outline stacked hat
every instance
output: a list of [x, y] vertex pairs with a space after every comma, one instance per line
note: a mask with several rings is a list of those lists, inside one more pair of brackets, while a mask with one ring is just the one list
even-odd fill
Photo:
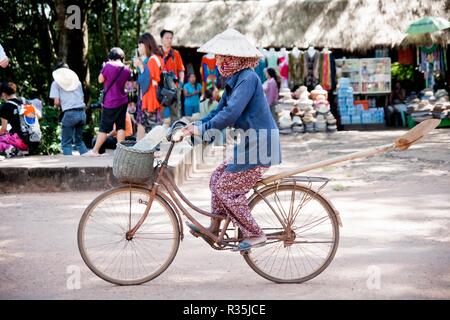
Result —
[[315, 125], [316, 120], [312, 112], [310, 111], [306, 112], [303, 118], [303, 120], [302, 118], [305, 127], [305, 131], [308, 132], [315, 132]]
[[[303, 94], [301, 93], [307, 92], [307, 87], [305, 86], [300, 86], [293, 94], [292, 92], [292, 97], [293, 97], [297, 99], [299, 99], [299, 97]], [[308, 95], [309, 97], [309, 93], [308, 91]]]
[[424, 100], [428, 100], [429, 98], [434, 96], [433, 90], [428, 88], [427, 88], [423, 90], [422, 89], [423, 99]]
[[330, 111], [330, 105], [325, 95], [317, 95], [315, 100], [314, 102], [314, 106], [317, 112], [325, 114], [326, 113]]
[[446, 89], [440, 89], [436, 91], [435, 96], [437, 100], [441, 102], [444, 101], [448, 101], [449, 99], [449, 95]]
[[295, 116], [303, 117], [305, 113], [304, 109], [302, 110], [299, 108], [297, 107], [293, 107], [295, 108], [292, 108], [290, 112], [291, 118], [293, 118]]
[[406, 107], [408, 113], [411, 113], [418, 109], [420, 101], [418, 98], [416, 98], [412, 100], [411, 101], [408, 105], [407, 108]]
[[411, 113], [412, 118], [417, 122], [421, 122], [425, 120], [430, 119], [433, 117], [432, 112], [433, 108], [431, 104], [427, 100], [423, 100], [418, 103], [417, 109], [416, 107]]
[[308, 113], [314, 116], [316, 115], [316, 110], [311, 106], [307, 106], [305, 107], [302, 109], [301, 109], [304, 113], [306, 115]]
[[301, 119], [301, 118], [304, 114], [305, 113], [298, 108], [294, 108], [291, 112], [290, 114], [291, 114], [293, 124], [292, 125], [292, 130], [295, 132], [304, 132], [304, 129], [303, 122]]
[[448, 102], [437, 102], [434, 106], [433, 110], [432, 111], [433, 118], [441, 119], [448, 118], [450, 115], [450, 103]]
[[290, 114], [289, 110], [283, 110], [279, 119], [279, 132], [282, 134], [287, 134], [292, 133], [292, 125], [293, 123]]
[[314, 105], [313, 104], [313, 100], [309, 99], [309, 93], [306, 91], [301, 94], [299, 99], [296, 105], [297, 105], [302, 109], [306, 107]]
[[289, 99], [292, 95], [290, 90], [288, 89], [290, 88], [281, 88], [279, 94], [279, 96], [285, 97], [289, 97]]
[[315, 129], [317, 132], [325, 132], [327, 128], [327, 125], [325, 117], [321, 114], [320, 114], [316, 116]]
[[314, 90], [311, 91], [311, 99], [316, 100], [316, 98], [318, 95], [322, 95], [325, 96], [325, 101], [328, 97], [328, 92], [326, 90], [325, 91], [321, 85], [317, 85]]
[[337, 127], [336, 122], [337, 122], [335, 118], [331, 112], [330, 112], [326, 114], [325, 119], [326, 117], [327, 126], [327, 130], [331, 132], [335, 132], [337, 129]]

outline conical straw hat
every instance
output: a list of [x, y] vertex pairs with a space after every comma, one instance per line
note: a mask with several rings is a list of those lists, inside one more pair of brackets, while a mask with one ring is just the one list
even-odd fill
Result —
[[231, 28], [217, 35], [213, 38], [200, 47], [197, 51], [199, 52], [230, 56], [241, 57], [261, 57], [259, 58], [265, 57], [246, 37], [236, 30]]

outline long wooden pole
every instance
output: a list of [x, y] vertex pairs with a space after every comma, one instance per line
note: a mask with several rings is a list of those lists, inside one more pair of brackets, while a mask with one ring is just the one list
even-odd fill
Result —
[[396, 149], [396, 145], [393, 143], [377, 147], [364, 150], [353, 153], [314, 163], [297, 168], [274, 175], [266, 178], [259, 181], [258, 184], [267, 184], [281, 179], [287, 177], [308, 171], [315, 169], [332, 165], [343, 162], [360, 158], [364, 158], [376, 155], [381, 153], [385, 153]]
[[407, 150], [412, 144], [416, 143], [427, 134], [439, 125], [441, 120], [439, 119], [429, 119], [422, 122], [397, 139], [392, 143], [360, 151], [350, 154], [322, 161], [280, 173], [260, 180], [256, 185], [267, 184], [281, 179], [287, 177], [315, 169], [351, 160], [373, 156], [381, 153], [385, 153], [394, 150]]

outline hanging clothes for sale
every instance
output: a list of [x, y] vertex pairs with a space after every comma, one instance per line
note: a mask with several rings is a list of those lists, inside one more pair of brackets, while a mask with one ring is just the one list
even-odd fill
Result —
[[267, 67], [266, 59], [265, 58], [261, 58], [257, 67], [255, 67], [255, 71], [260, 79], [263, 84], [267, 79], [266, 80], [265, 70]]
[[434, 44], [430, 47], [417, 47], [417, 62], [419, 69], [424, 75], [427, 88], [433, 88], [435, 84], [435, 74], [448, 71], [447, 67], [446, 50], [436, 44]]
[[309, 91], [313, 90], [318, 83], [319, 85], [319, 65], [320, 55], [318, 51], [314, 49], [315, 50], [311, 52], [308, 48], [308, 52], [307, 50], [304, 55], [305, 69], [304, 83], [307, 87]]
[[202, 85], [202, 95], [208, 89], [213, 89], [220, 86], [220, 75], [218, 69], [216, 65], [216, 61], [215, 56], [210, 54], [207, 54], [202, 57], [200, 70]]
[[289, 55], [288, 66], [289, 87], [292, 91], [296, 87], [304, 85], [305, 64], [304, 66], [304, 56], [303, 52], [297, 49], [292, 51]]
[[325, 90], [329, 91], [335, 88], [335, 72], [336, 74], [334, 58], [331, 51], [325, 49], [320, 53], [319, 66], [319, 81], [321, 85]]
[[285, 56], [278, 58], [279, 68], [279, 72], [281, 77], [282, 83], [282, 87], [284, 88], [288, 86], [289, 70], [288, 61], [287, 57], [283, 57]]
[[278, 56], [274, 48], [270, 48], [270, 49], [267, 53], [266, 57], [267, 61], [267, 66], [276, 70], [276, 71], [280, 71], [278, 69]]

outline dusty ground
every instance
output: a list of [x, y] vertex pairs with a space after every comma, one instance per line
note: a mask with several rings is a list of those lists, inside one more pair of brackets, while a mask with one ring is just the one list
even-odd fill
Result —
[[[181, 244], [179, 252], [173, 263], [166, 272], [152, 282], [136, 287], [118, 287], [102, 281], [89, 271], [81, 259], [76, 244], [77, 224], [84, 209], [99, 192], [67, 194], [29, 194], [0, 196], [0, 298], [5, 299], [129, 299], [295, 299], [450, 299], [450, 130], [436, 130], [420, 144], [405, 152], [398, 152], [310, 172], [309, 175], [333, 178], [324, 191], [340, 212], [344, 226], [341, 230], [340, 246], [332, 263], [321, 275], [302, 285], [278, 285], [261, 278], [250, 269], [238, 253], [212, 251], [208, 245], [188, 234]], [[402, 131], [384, 131], [380, 132], [342, 132], [332, 135], [306, 135], [283, 137], [284, 168], [324, 159], [363, 148], [388, 143]], [[208, 175], [212, 166], [207, 166], [193, 175], [182, 187], [196, 204], [209, 210]], [[81, 289], [71, 289], [66, 285], [75, 268], [81, 270]]]

